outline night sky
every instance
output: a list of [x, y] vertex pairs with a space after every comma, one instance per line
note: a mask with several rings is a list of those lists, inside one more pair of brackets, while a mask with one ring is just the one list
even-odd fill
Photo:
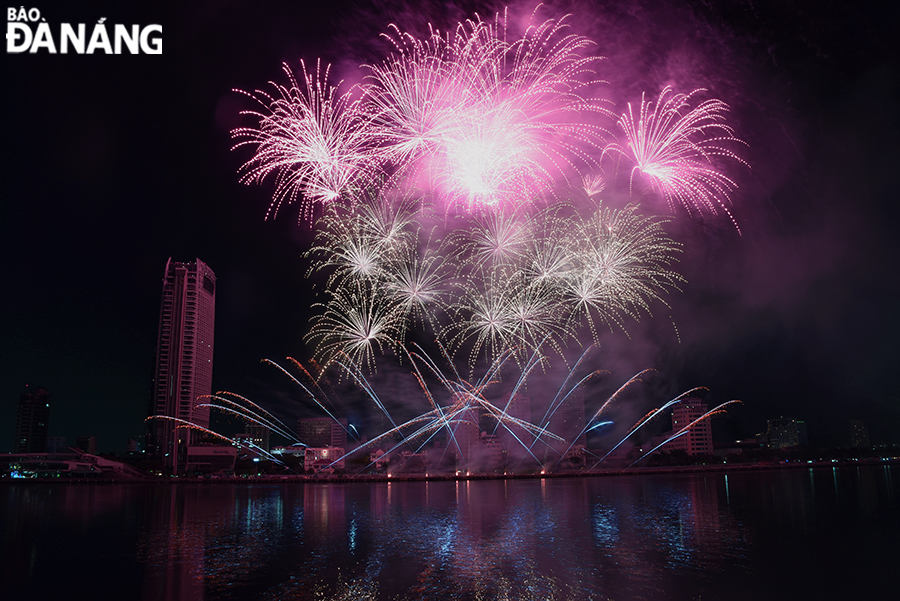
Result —
[[[249, 151], [231, 151], [230, 128], [245, 124], [237, 113], [249, 103], [232, 89], [267, 89], [269, 81], [285, 82], [280, 66], [323, 58], [347, 81], [358, 77], [357, 65], [383, 57], [385, 46], [377, 37], [391, 22], [420, 33], [429, 19], [442, 29], [474, 14], [491, 15], [499, 3], [275, 2], [100, 3], [79, 1], [38, 5], [46, 22], [162, 24], [163, 55], [3, 54], [3, 160], [0, 168], [0, 241], [5, 259], [0, 335], [0, 451], [11, 449], [16, 405], [26, 386], [45, 386], [52, 394], [51, 435], [97, 435], [101, 451], [124, 451], [126, 440], [143, 434], [153, 368], [162, 276], [167, 259], [205, 261], [218, 275], [214, 387], [244, 394], [286, 417], [304, 413], [288, 380], [259, 360], [310, 356], [305, 340], [312, 300], [303, 253], [312, 238], [308, 224], [297, 224], [297, 205], [265, 221], [274, 184], [240, 185], [237, 172]], [[550, 2], [546, 17], [572, 13], [572, 30], [597, 42], [608, 97], [620, 108], [671, 83], [680, 92], [702, 87], [731, 106], [730, 123], [749, 146], [741, 153], [752, 168], [735, 167], [727, 173], [740, 184], [731, 205], [742, 235], [723, 214], [693, 217], [676, 208], [669, 233], [685, 247], [677, 269], [688, 281], [636, 324], [602, 337], [591, 366], [607, 369], [610, 392], [641, 368], [654, 367], [660, 372], [646, 388], [647, 409], [692, 386], [708, 386], [710, 404], [738, 398], [745, 403], [713, 424], [719, 438], [744, 437], [765, 430], [765, 419], [783, 415], [806, 420], [812, 444], [844, 444], [850, 418], [866, 419], [873, 442], [900, 442], [898, 276], [898, 52], [889, 35], [900, 21], [900, 9], [879, 2], [770, 0], [720, 3], [645, 0], [636, 2]], [[642, 205], [647, 211], [670, 212], [663, 202], [646, 197]]]

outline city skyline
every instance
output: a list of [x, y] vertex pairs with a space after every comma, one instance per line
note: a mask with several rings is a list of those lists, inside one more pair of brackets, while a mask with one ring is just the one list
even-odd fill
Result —
[[[313, 238], [309, 227], [297, 224], [297, 208], [265, 221], [273, 187], [240, 185], [237, 171], [247, 157], [231, 150], [230, 132], [245, 105], [233, 88], [255, 90], [280, 77], [281, 61], [350, 60], [348, 50], [395, 20], [422, 26], [401, 9], [348, 3], [344, 12], [276, 4], [212, 13], [202, 3], [182, 10], [147, 6], [41, 6], [47, 20], [78, 23], [106, 16], [113, 22], [163, 23], [163, 56], [6, 55], [16, 119], [6, 124], [6, 164], [3, 242], [16, 290], [4, 293], [4, 357], [0, 381], [0, 445], [11, 448], [17, 398], [26, 385], [47, 387], [55, 398], [49, 435], [97, 435], [102, 450], [123, 450], [127, 440], [142, 434], [152, 376], [158, 303], [158, 269], [167, 257], [200, 257], [214, 265], [220, 281], [214, 387], [244, 394], [287, 416], [308, 416], [285, 380], [258, 361], [312, 354], [304, 341], [312, 300], [302, 254]], [[835, 3], [801, 19], [797, 7], [717, 10], [686, 2], [665, 9], [642, 4], [631, 17], [573, 2], [550, 8], [591, 17], [574, 20], [574, 31], [595, 39], [610, 68], [603, 75], [617, 84], [617, 106], [640, 100], [640, 89], [708, 87], [732, 106], [733, 124], [748, 144], [749, 172], [742, 174], [730, 208], [742, 228], [739, 236], [730, 224], [673, 211], [674, 238], [688, 241], [679, 268], [688, 282], [627, 332], [603, 333], [591, 366], [609, 371], [608, 388], [649, 366], [660, 371], [644, 391], [648, 404], [657, 404], [692, 386], [709, 386], [714, 402], [740, 397], [745, 403], [714, 426], [739, 435], [764, 430], [766, 420], [785, 413], [807, 421], [811, 437], [831, 441], [846, 435], [848, 419], [865, 418], [873, 443], [888, 440], [900, 427], [896, 384], [891, 381], [898, 324], [891, 305], [898, 283], [887, 275], [898, 256], [891, 229], [896, 221], [889, 170], [897, 151], [891, 139], [897, 123], [891, 105], [897, 70], [877, 24], [891, 20]], [[443, 25], [475, 10], [460, 6], [431, 17]], [[693, 18], [698, 28], [678, 44], [667, 34]], [[850, 24], [839, 34], [815, 24], [839, 20]], [[376, 377], [393, 387], [397, 374], [383, 371]], [[665, 205], [648, 196], [644, 207], [665, 211]], [[626, 60], [637, 66], [628, 75], [615, 69]], [[62, 106], [53, 101], [60, 87], [68, 92]], [[708, 57], [720, 49], [721, 69]]]
[[166, 264], [161, 298], [153, 398], [148, 414], [155, 419], [148, 422], [147, 454], [160, 462], [168, 469], [174, 469], [179, 464], [183, 465], [182, 449], [191, 446], [198, 435], [192, 430], [177, 427], [177, 422], [164, 418], [172, 418], [204, 428], [210, 427], [210, 408], [204, 404], [204, 398], [211, 394], [214, 363], [215, 300], [216, 278], [214, 272], [199, 259], [183, 263], [169, 259]]

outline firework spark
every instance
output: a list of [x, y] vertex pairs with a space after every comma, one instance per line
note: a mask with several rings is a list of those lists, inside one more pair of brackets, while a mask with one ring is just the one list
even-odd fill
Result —
[[[597, 369], [579, 377], [575, 374], [583, 365], [590, 349], [586, 350], [566, 375], [539, 422], [535, 423], [514, 414], [513, 405], [529, 379], [547, 359], [539, 353], [533, 353], [519, 368], [518, 376], [509, 377], [508, 365], [515, 353], [508, 351], [490, 363], [477, 378], [462, 378], [454, 367], [450, 355], [441, 349], [450, 370], [445, 370], [420, 347], [415, 344], [405, 353], [412, 367], [412, 374], [420, 385], [426, 411], [405, 420], [396, 420], [355, 361], [348, 360], [344, 367], [391, 425], [386, 431], [378, 432], [367, 441], [356, 436], [358, 444], [335, 457], [332, 466], [359, 455], [379, 449], [394, 462], [403, 462], [403, 457], [421, 453], [440, 434], [446, 435], [446, 445], [439, 446], [456, 458], [457, 469], [462, 465], [468, 472], [476, 463], [476, 457], [483, 452], [482, 420], [494, 424], [493, 431], [483, 433], [492, 439], [500, 432], [506, 441], [521, 448], [521, 461], [531, 459], [533, 467], [551, 471], [561, 464], [587, 432], [614, 423], [599, 420], [625, 389], [640, 381], [649, 370], [638, 373], [617, 389], [587, 420], [579, 434], [569, 439], [562, 438], [549, 427], [558, 411], [575, 397], [588, 381], [603, 373]], [[288, 427], [260, 406], [235, 393], [221, 392], [209, 396], [208, 407], [266, 428], [295, 444], [304, 444]], [[327, 406], [335, 407], [313, 375], [294, 359], [288, 358], [289, 363], [301, 371], [308, 384], [277, 363], [265, 360], [292, 380], [316, 406], [339, 425], [341, 420]], [[699, 389], [695, 387], [653, 410], [633, 425], [605, 456], [599, 459], [594, 468], [655, 418]], [[213, 431], [182, 420], [174, 420], [177, 427], [191, 428], [213, 437], [238, 445], [283, 465], [276, 456], [238, 440], [232, 441]], [[740, 401], [729, 401], [707, 412], [670, 437], [658, 448], [684, 434], [700, 422], [723, 413], [727, 407]], [[490, 391], [506, 380], [505, 392], [497, 400], [489, 400]], [[536, 446], [559, 456], [548, 463], [539, 459]], [[427, 382], [436, 380], [439, 389], [434, 391]], [[374, 466], [374, 461], [361, 469], [366, 470]], [[444, 463], [440, 456], [435, 463]], [[353, 428], [345, 427], [349, 435]], [[510, 463], [506, 469], [516, 469]]]
[[398, 305], [392, 298], [379, 293], [375, 282], [364, 280], [332, 290], [328, 303], [322, 303], [323, 313], [315, 318], [315, 324], [306, 335], [306, 341], [317, 341], [317, 349], [327, 366], [339, 356], [345, 356], [357, 363], [363, 363], [373, 370], [375, 353], [394, 348], [402, 333], [401, 315], [398, 311]]
[[566, 299], [572, 307], [573, 314], [586, 320], [596, 339], [594, 319], [598, 318], [609, 326], [615, 324], [623, 328], [622, 315], [637, 319], [641, 310], [650, 313], [650, 301], [662, 301], [661, 292], [676, 287], [684, 278], [668, 269], [681, 247], [666, 235], [661, 225], [668, 220], [637, 214], [637, 207], [632, 205], [622, 210], [612, 210], [601, 206], [589, 219], [581, 221], [577, 236], [582, 242], [577, 249], [575, 257], [578, 266], [564, 282]]
[[[521, 422], [487, 400], [484, 392], [510, 359], [528, 374], [552, 352], [566, 361], [567, 346], [599, 341], [601, 329], [625, 329], [627, 320], [638, 320], [685, 280], [671, 269], [682, 247], [664, 232], [665, 218], [641, 215], [635, 203], [614, 209], [600, 196], [623, 192], [604, 159], [614, 155], [633, 164], [628, 181], [629, 196], [649, 189], [691, 213], [726, 213], [737, 184], [719, 168], [733, 162], [747, 165], [732, 148], [742, 143], [725, 120], [728, 108], [720, 99], [695, 101], [705, 90], [678, 95], [667, 86], [653, 102], [644, 95], [618, 117], [598, 95], [601, 61], [591, 40], [568, 31], [567, 18], [529, 22], [521, 32], [505, 13], [487, 21], [477, 16], [443, 32], [433, 27], [421, 38], [393, 25], [385, 36], [393, 48], [384, 59], [362, 67], [361, 83], [345, 91], [330, 81], [330, 69], [318, 64], [295, 75], [286, 67], [289, 85], [273, 84], [275, 91], [248, 94], [263, 110], [246, 111], [259, 125], [232, 130], [237, 147], [251, 146], [255, 154], [241, 167], [243, 183], [259, 183], [273, 175], [276, 186], [269, 214], [274, 216], [284, 204], [302, 199], [301, 219], [317, 216], [316, 239], [307, 256], [322, 288], [307, 337], [323, 367], [334, 366], [375, 400], [393, 425], [378, 441], [398, 435], [407, 443], [424, 444], [442, 430], [455, 442], [479, 415], [491, 415], [502, 429], [528, 432], [529, 442], [540, 440], [547, 428]], [[387, 353], [410, 363], [430, 403], [429, 410], [406, 422], [395, 423], [365, 379], [364, 370], [373, 371], [377, 355]], [[409, 351], [410, 338], [437, 345], [451, 366], [457, 358], [468, 361], [470, 379], [444, 375], [422, 349]], [[438, 378], [452, 399], [440, 404], [424, 384], [427, 375]], [[602, 407], [583, 430], [597, 428]], [[558, 408], [574, 388], [550, 404]]]
[[445, 35], [434, 29], [422, 40], [394, 26], [388, 38], [395, 49], [382, 63], [364, 66], [364, 83], [343, 93], [328, 81], [330, 69], [318, 63], [314, 72], [302, 64], [299, 79], [286, 67], [289, 85], [272, 84], [276, 93], [246, 93], [264, 108], [243, 112], [258, 119], [258, 126], [233, 129], [236, 147], [253, 146], [256, 154], [244, 164], [242, 182], [259, 182], [274, 173], [276, 189], [270, 213], [274, 215], [285, 201], [290, 202], [302, 196], [306, 202], [301, 217], [312, 215], [314, 204], [327, 204], [344, 198], [350, 189], [376, 185], [379, 181], [414, 189], [422, 179], [446, 204], [472, 210], [483, 207], [518, 205], [547, 195], [558, 179], [566, 180], [585, 166], [592, 167], [608, 136], [608, 127], [597, 122], [610, 120], [612, 113], [602, 100], [595, 98], [597, 56], [588, 53], [593, 44], [589, 39], [566, 32], [565, 18], [530, 26], [520, 38], [509, 34], [506, 14], [491, 21], [469, 20]]
[[655, 104], [643, 95], [636, 115], [630, 102], [618, 121], [626, 139], [626, 146], [615, 143], [609, 145], [605, 152], [614, 152], [633, 160], [632, 183], [636, 172], [648, 177], [651, 186], [672, 206], [679, 204], [690, 210], [715, 212], [720, 209], [734, 219], [726, 205], [730, 202], [730, 194], [738, 185], [715, 167], [715, 160], [723, 158], [746, 164], [729, 146], [744, 143], [735, 137], [733, 129], [725, 123], [726, 104], [719, 99], [709, 99], [691, 109], [691, 100], [706, 90], [699, 89], [687, 94], [672, 94], [672, 89], [667, 86], [661, 92]]
[[306, 339], [318, 341], [318, 358], [328, 364], [336, 354], [349, 354], [371, 364], [373, 349], [397, 350], [412, 326], [431, 335], [458, 353], [465, 347], [470, 367], [481, 357], [490, 361], [514, 347], [520, 361], [544, 344], [563, 357], [566, 345], [579, 339], [579, 331], [586, 327], [597, 340], [599, 323], [625, 328], [624, 320], [650, 312], [651, 303], [663, 302], [662, 293], [677, 286], [683, 278], [669, 268], [681, 248], [662, 229], [665, 219], [640, 215], [634, 205], [618, 211], [600, 205], [584, 218], [574, 209], [551, 208], [529, 216], [519, 211], [472, 215], [448, 237], [423, 236], [411, 211], [387, 212], [369, 204], [379, 199], [358, 201], [353, 211], [334, 206], [327, 210], [310, 256], [315, 257], [314, 269], [329, 272], [325, 285], [326, 300], [316, 305], [322, 312]]
[[275, 216], [284, 202], [290, 203], [301, 197], [306, 201], [300, 217], [311, 216], [315, 203], [327, 204], [339, 198], [357, 183], [371, 178], [377, 171], [369, 152], [370, 140], [368, 120], [351, 93], [337, 95], [337, 88], [328, 84], [330, 68], [317, 63], [315, 71], [309, 71], [301, 61], [301, 77], [299, 82], [288, 66], [283, 66], [289, 80], [289, 87], [273, 83], [274, 95], [259, 90], [254, 94], [236, 90], [251, 97], [264, 107], [265, 112], [248, 110], [241, 113], [258, 118], [258, 127], [245, 127], [232, 130], [232, 137], [238, 141], [234, 147], [255, 146], [255, 155], [242, 166], [242, 183], [260, 182], [273, 173], [276, 183], [274, 198], [266, 217]]

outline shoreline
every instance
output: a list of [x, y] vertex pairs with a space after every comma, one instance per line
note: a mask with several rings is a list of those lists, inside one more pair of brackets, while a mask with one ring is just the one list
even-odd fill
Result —
[[522, 474], [500, 474], [492, 473], [470, 474], [389, 474], [271, 475], [211, 477], [171, 477], [151, 476], [137, 478], [0, 478], [0, 485], [29, 484], [167, 484], [337, 484], [410, 482], [437, 482], [491, 480], [524, 480], [670, 475], [705, 473], [729, 473], [806, 469], [842, 468], [847, 467], [900, 465], [900, 458], [881, 459], [799, 462], [710, 464], [706, 465], [622, 468], [606, 468], [602, 470]]

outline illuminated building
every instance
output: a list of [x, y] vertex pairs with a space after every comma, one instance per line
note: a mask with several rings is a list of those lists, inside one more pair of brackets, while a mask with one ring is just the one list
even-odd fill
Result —
[[858, 419], [852, 419], [850, 422], [850, 446], [857, 448], [867, 448], [871, 447], [871, 444], [868, 431], [864, 420]]
[[[675, 439], [666, 445], [666, 450], [683, 450], [689, 455], [712, 455], [713, 449], [710, 420], [708, 418], [692, 426], [689, 431]], [[672, 418], [673, 434], [677, 434], [703, 415], [708, 411], [707, 404], [698, 398], [686, 398], [673, 409]]]
[[586, 445], [584, 393], [579, 389], [570, 394], [554, 412], [550, 419], [549, 430], [558, 436], [563, 438], [565, 442], [553, 442], [554, 447], [561, 453], [574, 450], [578, 448], [583, 450]]
[[[203, 427], [209, 427], [209, 408], [198, 406], [204, 402], [200, 397], [210, 394], [212, 389], [213, 347], [216, 277], [212, 270], [199, 259], [189, 263], [173, 262], [170, 257], [164, 274], [157, 349], [156, 372], [151, 414], [184, 420]], [[176, 424], [168, 419], [152, 420], [148, 438], [148, 450], [155, 457], [161, 459], [165, 468], [177, 473], [179, 463], [183, 463], [186, 448], [198, 434], [187, 428], [175, 428]]]
[[297, 430], [299, 439], [305, 444], [311, 447], [336, 447], [347, 448], [347, 430], [348, 420], [344, 418], [336, 420], [328, 417], [320, 418], [302, 418], [298, 420]]
[[145, 477], [144, 473], [129, 465], [87, 453], [75, 448], [68, 448], [58, 452], [0, 454], [0, 478], [33, 478], [92, 479], [115, 478], [141, 479]]
[[[506, 451], [522, 449], [530, 447], [533, 441], [533, 437], [529, 431], [522, 427], [514, 424], [506, 424], [499, 427], [496, 431], [503, 449]], [[504, 407], [501, 403], [500, 408], [504, 408], [508, 415], [514, 418], [530, 423], [532, 419], [531, 410], [531, 397], [516, 393]]]
[[260, 456], [259, 450], [267, 452], [270, 450], [270, 431], [268, 427], [257, 423], [246, 422], [246, 432], [234, 435], [234, 440], [250, 447], [252, 455]]
[[344, 448], [340, 447], [307, 447], [305, 450], [304, 468], [308, 471], [330, 473], [335, 469], [343, 469], [345, 465], [344, 454]]
[[767, 420], [766, 444], [771, 448], [783, 448], [799, 446], [806, 444], [806, 426], [804, 421], [792, 418], [778, 417], [780, 418]]
[[14, 453], [42, 453], [46, 451], [48, 435], [50, 406], [50, 395], [46, 388], [40, 387], [32, 391], [28, 390], [20, 395], [15, 427]]

